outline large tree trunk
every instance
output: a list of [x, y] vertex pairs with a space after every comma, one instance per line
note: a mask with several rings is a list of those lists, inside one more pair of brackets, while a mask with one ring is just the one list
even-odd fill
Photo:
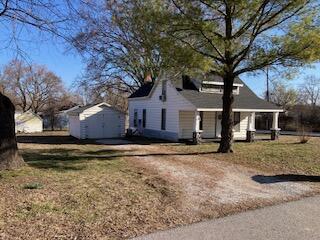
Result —
[[234, 100], [233, 92], [233, 88], [234, 76], [231, 74], [227, 74], [224, 78], [224, 90], [222, 100], [223, 98], [223, 108], [221, 126], [222, 124], [221, 138], [220, 145], [218, 151], [218, 152], [223, 153], [228, 153], [233, 152], [232, 146], [233, 140], [233, 116], [232, 107]]
[[6, 170], [18, 168], [24, 165], [24, 161], [22, 157], [18, 154], [18, 150], [17, 145], [15, 133], [15, 123], [14, 116], [15, 110], [14, 106], [9, 98], [0, 93], [0, 170]]

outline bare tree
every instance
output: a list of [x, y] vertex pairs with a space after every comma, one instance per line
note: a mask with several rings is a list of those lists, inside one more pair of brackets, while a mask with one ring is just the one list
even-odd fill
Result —
[[2, 85], [3, 85], [7, 95], [9, 96], [15, 105], [24, 112], [30, 110], [37, 113], [43, 109], [46, 103], [49, 99], [55, 98], [55, 95], [59, 95], [60, 93], [64, 91], [61, 79], [52, 72], [47, 70], [45, 66], [41, 66], [34, 64], [30, 65], [18, 60], [14, 60], [5, 66], [1, 79]]
[[309, 104], [314, 107], [319, 104], [320, 96], [320, 78], [310, 75], [305, 78], [303, 84], [300, 85], [299, 90], [299, 96], [301, 101], [305, 104]]
[[1, 75], [1, 83], [4, 89], [6, 95], [13, 101], [14, 105], [20, 109], [24, 112], [28, 110], [29, 110], [30, 106], [28, 106], [28, 104], [29, 100], [27, 96], [26, 85], [28, 80], [26, 79], [29, 77], [28, 72], [27, 66], [21, 61], [14, 60], [7, 64], [4, 68], [3, 72]]
[[290, 109], [290, 108], [298, 103], [298, 95], [297, 91], [293, 88], [288, 87], [287, 85], [280, 81], [274, 81], [273, 80], [272, 85], [270, 92], [270, 101], [286, 109]]
[[[32, 28], [38, 32], [48, 32], [53, 33], [57, 36], [63, 36], [63, 32], [68, 25], [62, 24], [69, 18], [68, 13], [68, 9], [66, 6], [62, 6], [63, 3], [69, 4], [69, 2], [59, 1], [59, 2], [47, 0], [0, 0], [0, 20], [5, 32], [5, 38], [2, 38], [3, 47], [8, 48], [14, 47], [19, 52], [23, 52], [19, 46], [22, 40], [27, 40], [25, 33]], [[0, 169], [9, 169], [16, 168], [24, 164], [22, 157], [18, 155], [15, 133], [14, 113], [15, 109], [9, 98], [0, 93]]]
[[59, 127], [59, 114], [61, 110], [68, 109], [76, 105], [74, 101], [73, 96], [67, 92], [63, 90], [58, 93], [59, 94], [50, 95], [50, 96], [47, 100], [42, 113], [45, 118], [46, 116], [47, 122], [53, 132], [56, 128], [60, 128], [61, 130], [61, 124]]

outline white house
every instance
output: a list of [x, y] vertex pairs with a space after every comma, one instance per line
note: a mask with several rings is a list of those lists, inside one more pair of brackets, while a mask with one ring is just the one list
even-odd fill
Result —
[[[221, 132], [223, 81], [221, 77], [212, 74], [208, 74], [199, 79], [191, 78], [187, 76], [175, 77], [162, 76], [154, 84], [148, 83], [141, 87], [129, 97], [129, 111], [130, 127], [143, 136], [170, 140], [175, 141], [189, 139], [196, 139], [199, 135], [203, 138], [221, 138]], [[234, 115], [234, 139], [246, 139], [253, 142], [255, 130], [255, 112], [264, 112], [273, 113], [272, 139], [276, 139], [279, 133], [278, 122], [279, 113], [282, 109], [258, 97], [237, 77], [233, 85], [234, 101], [233, 109]]]
[[41, 117], [34, 113], [30, 111], [26, 111], [28, 112], [16, 112], [15, 115], [15, 129], [16, 133], [20, 133], [18, 132], [25, 133], [31, 133], [42, 132], [43, 130], [43, 121]]
[[103, 103], [87, 105], [68, 112], [69, 120], [69, 131], [70, 135], [80, 139], [92, 139], [111, 138], [115, 138], [119, 137], [124, 136], [126, 128], [126, 114], [114, 108], [110, 105], [103, 102]]

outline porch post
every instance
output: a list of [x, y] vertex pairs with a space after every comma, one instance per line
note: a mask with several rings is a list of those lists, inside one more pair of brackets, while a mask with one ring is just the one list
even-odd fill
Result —
[[279, 112], [273, 112], [273, 119], [271, 131], [271, 140], [277, 140], [279, 137], [280, 132], [280, 128], [278, 126]]
[[247, 142], [254, 142], [255, 134], [255, 112], [251, 112], [248, 118], [248, 125], [246, 139]]
[[200, 113], [199, 111], [195, 111], [194, 114], [194, 121], [193, 132], [193, 136], [192, 140], [193, 144], [199, 144], [200, 142], [200, 137], [201, 139], [200, 132]]

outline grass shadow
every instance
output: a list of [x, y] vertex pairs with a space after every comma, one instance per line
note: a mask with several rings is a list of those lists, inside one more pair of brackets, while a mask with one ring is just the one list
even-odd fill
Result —
[[269, 176], [263, 175], [256, 175], [252, 177], [252, 181], [253, 180], [261, 184], [270, 184], [284, 182], [320, 182], [320, 176], [310, 175], [290, 174], [282, 174], [280, 175], [273, 175]]
[[51, 169], [59, 171], [71, 171], [69, 170], [76, 171], [83, 170], [87, 167], [86, 164], [92, 160], [111, 161], [117, 159], [116, 150], [110, 150], [109, 155], [101, 156], [97, 155], [77, 154], [81, 152], [77, 149], [62, 149], [56, 148], [58, 149], [37, 149], [30, 151], [24, 151], [21, 153], [25, 161], [29, 166], [41, 169]]
[[89, 144], [99, 145], [100, 144], [94, 141], [96, 140], [85, 139], [87, 140], [81, 140], [71, 136], [58, 136], [52, 135], [54, 136], [36, 135], [18, 135], [17, 138], [17, 142], [20, 143], [24, 143], [43, 144], [76, 144], [80, 145]]

